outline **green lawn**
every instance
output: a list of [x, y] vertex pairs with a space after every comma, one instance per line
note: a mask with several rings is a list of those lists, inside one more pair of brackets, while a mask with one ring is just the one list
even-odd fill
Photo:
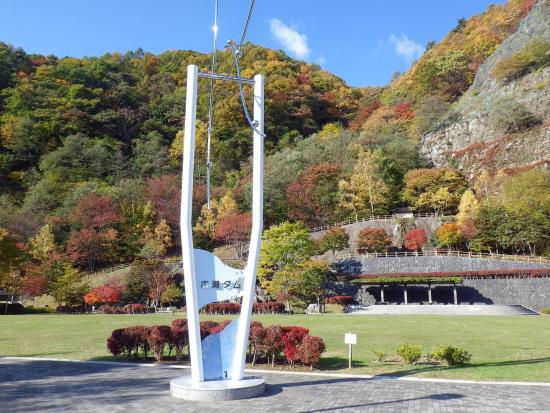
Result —
[[[301, 325], [310, 328], [311, 334], [323, 337], [327, 346], [320, 369], [331, 371], [368, 374], [391, 374], [486, 380], [531, 381], [550, 381], [550, 316], [536, 316], [495, 317], [487, 316], [355, 316], [334, 314], [318, 316], [295, 315], [291, 316], [257, 316], [253, 318], [265, 324]], [[46, 314], [40, 315], [0, 316], [0, 355], [112, 360], [106, 349], [106, 339], [113, 329], [133, 325], [169, 324], [172, 320], [182, 316], [164, 315], [65, 315]], [[373, 348], [393, 355], [397, 346], [405, 342], [421, 345], [424, 354], [439, 345], [447, 344], [465, 348], [473, 354], [472, 365], [459, 368], [445, 368], [427, 364], [408, 366], [388, 363], [379, 364], [373, 360]], [[350, 331], [358, 334], [358, 343], [354, 348], [355, 367], [351, 370], [347, 369], [347, 348], [343, 343], [343, 334]], [[219, 321], [225, 317], [208, 317]]]

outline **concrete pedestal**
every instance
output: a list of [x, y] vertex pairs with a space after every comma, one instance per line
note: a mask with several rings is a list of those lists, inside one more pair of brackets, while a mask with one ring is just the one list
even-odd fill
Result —
[[255, 376], [246, 376], [241, 380], [237, 381], [227, 380], [220, 380], [208, 381], [196, 383], [191, 381], [191, 376], [172, 379], [170, 383], [170, 392], [173, 397], [187, 400], [200, 401], [216, 401], [246, 399], [261, 396], [265, 391], [265, 379]]

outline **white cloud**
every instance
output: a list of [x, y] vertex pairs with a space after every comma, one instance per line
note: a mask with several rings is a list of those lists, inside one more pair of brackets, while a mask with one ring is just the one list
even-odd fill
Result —
[[421, 56], [424, 51], [424, 47], [418, 43], [410, 39], [403, 33], [400, 37], [393, 34], [391, 34], [389, 39], [393, 47], [396, 54], [404, 58], [405, 61], [409, 63], [415, 59]]
[[308, 59], [311, 51], [308, 46], [307, 40], [307, 36], [298, 32], [298, 31], [293, 28], [288, 26], [278, 19], [272, 18], [270, 21], [270, 29], [275, 38], [281, 43], [286, 51], [301, 59]]
[[324, 55], [319, 55], [317, 59], [317, 63], [321, 66], [325, 64], [326, 63], [326, 59]]

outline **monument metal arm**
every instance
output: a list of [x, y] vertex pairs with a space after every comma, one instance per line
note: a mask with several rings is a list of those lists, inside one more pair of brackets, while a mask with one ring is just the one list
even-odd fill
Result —
[[234, 81], [249, 84], [255, 84], [255, 79], [244, 78], [240, 77], [213, 73], [199, 72], [198, 73], [198, 77], [211, 79], [218, 80]]

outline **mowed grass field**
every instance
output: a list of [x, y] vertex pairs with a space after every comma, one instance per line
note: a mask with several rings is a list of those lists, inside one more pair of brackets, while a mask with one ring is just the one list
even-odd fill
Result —
[[[550, 382], [550, 316], [517, 316], [513, 317], [493, 316], [375, 316], [334, 314], [336, 315], [256, 315], [254, 319], [265, 324], [299, 325], [309, 328], [312, 335], [321, 336], [327, 345], [327, 350], [323, 357], [320, 369], [343, 373], [411, 375], [425, 377], [484, 380], [515, 381], [541, 381]], [[92, 360], [113, 360], [106, 348], [106, 340], [113, 329], [135, 325], [170, 324], [172, 320], [183, 315], [154, 314], [148, 315], [66, 315], [44, 314], [38, 315], [0, 316], [0, 356], [26, 356]], [[394, 356], [396, 347], [403, 343], [420, 345], [424, 354], [441, 345], [452, 345], [466, 349], [474, 355], [469, 366], [448, 368], [429, 364], [406, 366], [395, 363], [379, 363], [374, 360], [373, 350], [381, 351]], [[358, 333], [358, 343], [354, 348], [354, 366], [351, 370], [347, 369], [347, 347], [343, 342], [345, 332]], [[223, 320], [228, 317], [212, 316], [203, 319]]]

